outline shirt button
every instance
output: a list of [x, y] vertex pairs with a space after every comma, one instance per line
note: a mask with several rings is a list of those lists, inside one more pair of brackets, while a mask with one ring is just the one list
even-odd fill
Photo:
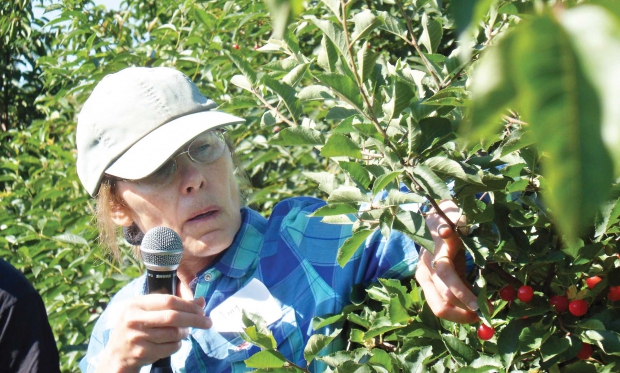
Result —
[[210, 273], [206, 273], [204, 276], [204, 280], [208, 282], [210, 282], [212, 279], [212, 274]]

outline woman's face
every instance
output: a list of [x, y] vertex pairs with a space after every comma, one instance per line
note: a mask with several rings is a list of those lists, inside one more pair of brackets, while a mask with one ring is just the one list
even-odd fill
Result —
[[134, 221], [143, 232], [158, 226], [169, 227], [179, 234], [185, 247], [181, 265], [196, 272], [211, 261], [213, 257], [229, 247], [241, 225], [241, 202], [237, 183], [233, 174], [234, 165], [229, 151], [225, 151], [215, 162], [205, 165], [191, 161], [185, 153], [177, 158], [178, 168], [171, 182], [165, 186], [158, 189], [150, 188], [131, 181], [117, 181], [117, 192], [128, 209], [128, 219], [119, 225], [126, 225]]

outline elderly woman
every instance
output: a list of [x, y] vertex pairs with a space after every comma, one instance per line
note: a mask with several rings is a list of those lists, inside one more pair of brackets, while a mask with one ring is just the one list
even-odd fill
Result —
[[[314, 198], [293, 198], [279, 203], [268, 220], [243, 205], [235, 175], [235, 157], [221, 130], [222, 126], [244, 123], [243, 119], [215, 110], [215, 103], [204, 97], [186, 76], [171, 68], [129, 68], [105, 78], [98, 84], [79, 115], [77, 137], [79, 177], [90, 194], [97, 197], [97, 214], [102, 237], [117, 255], [116, 226], [124, 227], [126, 240], [139, 246], [142, 233], [159, 226], [169, 227], [180, 235], [184, 251], [177, 273], [178, 283], [177, 296], [157, 294], [146, 295], [145, 275], [136, 279], [115, 295], [93, 329], [87, 354], [79, 366], [84, 372], [149, 372], [151, 363], [170, 355], [173, 370], [180, 372], [236, 372], [248, 370], [242, 362], [259, 349], [242, 341], [237, 328], [212, 322], [211, 317], [221, 304], [241, 291], [269, 294], [268, 300], [250, 310], [266, 318], [280, 350], [289, 360], [304, 366], [303, 349], [312, 333], [330, 333], [328, 327], [314, 331], [311, 324], [312, 317], [338, 313], [347, 304], [352, 287], [357, 284], [367, 285], [379, 278], [404, 278], [413, 276], [418, 260], [418, 253], [412, 240], [395, 231], [387, 241], [378, 231], [368, 239], [343, 269], [336, 262], [338, 247], [351, 235], [351, 226], [326, 224], [307, 216], [325, 203]], [[466, 322], [475, 320], [475, 298], [461, 281], [452, 264], [452, 259], [460, 248], [460, 240], [448, 229], [439, 229], [444, 241], [436, 234], [436, 259], [428, 252], [423, 252], [417, 276], [435, 313], [451, 320]], [[428, 224], [435, 233], [442, 220], [432, 215]], [[332, 351], [343, 348], [343, 340], [331, 344]], [[317, 373], [325, 368], [315, 362], [310, 368]], [[447, 211], [456, 212], [453, 205], [443, 204]]]

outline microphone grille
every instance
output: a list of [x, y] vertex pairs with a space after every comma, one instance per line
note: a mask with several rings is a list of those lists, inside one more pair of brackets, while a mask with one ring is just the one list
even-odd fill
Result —
[[181, 260], [183, 249], [182, 241], [177, 233], [172, 229], [165, 227], [156, 227], [151, 229], [145, 234], [140, 247], [142, 258], [145, 265], [148, 269], [159, 271], [165, 271], [176, 270]]

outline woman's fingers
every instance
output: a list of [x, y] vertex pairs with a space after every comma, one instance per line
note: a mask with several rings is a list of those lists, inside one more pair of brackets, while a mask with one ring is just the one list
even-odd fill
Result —
[[107, 355], [111, 360], [111, 364], [133, 369], [150, 364], [157, 360], [171, 355], [180, 349], [182, 340], [188, 337], [190, 328], [198, 328], [205, 329], [210, 328], [212, 324], [211, 319], [204, 315], [205, 298], [194, 299], [190, 301], [170, 295], [152, 294], [134, 298], [128, 302], [120, 317], [116, 327], [111, 334], [106, 350]]
[[[462, 243], [457, 233], [448, 228], [446, 229], [439, 229], [439, 233], [445, 243], [439, 250], [435, 252], [435, 267], [432, 275], [435, 283], [441, 284], [447, 287], [449, 291], [461, 304], [466, 306], [469, 310], [474, 311], [478, 310], [477, 298], [471, 291], [464, 277], [465, 273], [464, 262], [464, 252], [462, 248]], [[456, 259], [463, 255], [459, 268], [455, 266]]]

